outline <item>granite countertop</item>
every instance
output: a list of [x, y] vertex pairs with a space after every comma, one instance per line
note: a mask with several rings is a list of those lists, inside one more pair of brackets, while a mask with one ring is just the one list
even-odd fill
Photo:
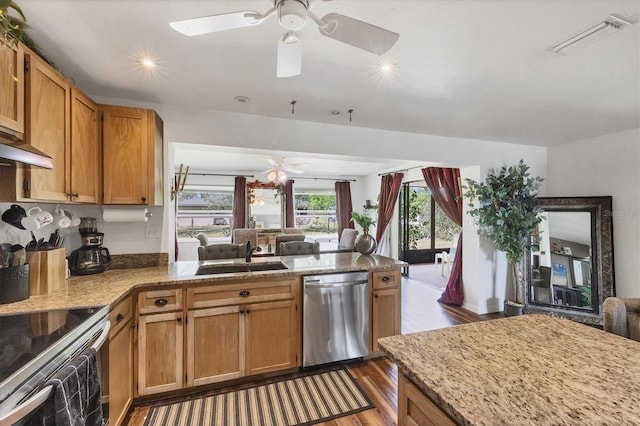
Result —
[[39, 311], [54, 309], [88, 307], [115, 304], [135, 288], [156, 287], [160, 285], [189, 285], [222, 283], [234, 279], [269, 277], [274, 278], [332, 272], [363, 270], [379, 270], [399, 268], [407, 263], [379, 255], [364, 256], [358, 253], [330, 253], [309, 256], [255, 257], [251, 263], [268, 263], [282, 261], [289, 269], [284, 270], [262, 271], [194, 276], [198, 266], [205, 264], [245, 264], [245, 259], [234, 259], [211, 261], [194, 261], [176, 262], [168, 265], [142, 268], [108, 270], [99, 274], [83, 276], [74, 276], [69, 279], [65, 288], [55, 291], [48, 295], [32, 296], [22, 301], [0, 305], [0, 315], [4, 314]]
[[525, 315], [462, 325], [436, 330], [379, 339], [379, 346], [398, 366], [401, 371], [445, 412], [461, 425], [594, 425], [615, 424], [634, 425], [640, 423], [640, 343], [568, 320], [541, 315]]

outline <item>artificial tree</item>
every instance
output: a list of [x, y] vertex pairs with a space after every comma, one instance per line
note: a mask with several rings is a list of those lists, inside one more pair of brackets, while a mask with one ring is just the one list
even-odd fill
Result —
[[483, 182], [477, 182], [471, 179], [465, 179], [466, 185], [464, 194], [469, 200], [469, 213], [478, 227], [478, 234], [482, 235], [494, 243], [497, 249], [504, 252], [511, 268], [513, 279], [513, 290], [512, 294], [515, 299], [505, 301], [505, 311], [508, 304], [522, 306], [524, 299], [524, 291], [522, 265], [525, 249], [532, 244], [532, 236], [537, 226], [542, 221], [541, 210], [538, 206], [537, 196], [538, 190], [543, 179], [537, 176], [533, 178], [529, 172], [529, 168], [521, 159], [518, 164], [509, 167], [505, 166], [501, 167], [497, 173], [493, 172], [488, 174]]

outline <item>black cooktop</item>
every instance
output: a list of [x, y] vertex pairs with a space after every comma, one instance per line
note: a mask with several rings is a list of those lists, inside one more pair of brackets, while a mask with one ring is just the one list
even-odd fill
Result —
[[23, 314], [0, 315], [0, 383], [67, 334], [76, 328], [100, 309], [100, 306], [90, 308], [55, 310]]

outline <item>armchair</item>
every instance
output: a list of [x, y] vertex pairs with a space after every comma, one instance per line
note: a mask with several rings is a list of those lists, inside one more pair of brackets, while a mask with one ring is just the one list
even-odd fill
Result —
[[633, 340], [640, 341], [640, 298], [627, 298], [609, 297], [604, 300], [603, 306], [604, 322], [604, 330]]

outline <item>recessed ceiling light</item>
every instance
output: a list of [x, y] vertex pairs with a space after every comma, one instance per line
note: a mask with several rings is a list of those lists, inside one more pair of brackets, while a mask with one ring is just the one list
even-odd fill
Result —
[[152, 58], [148, 57], [144, 57], [139, 59], [139, 62], [144, 68], [149, 69], [153, 69], [156, 67], [156, 63]]
[[337, 110], [331, 110], [330, 109], [329, 114], [332, 115], [336, 116], [341, 114], [341, 112]]
[[250, 98], [245, 96], [238, 96], [234, 97], [234, 100], [239, 103], [246, 103], [250, 102]]
[[395, 64], [391, 62], [386, 62], [381, 65], [381, 71], [386, 74], [390, 74], [394, 70], [395, 66]]

